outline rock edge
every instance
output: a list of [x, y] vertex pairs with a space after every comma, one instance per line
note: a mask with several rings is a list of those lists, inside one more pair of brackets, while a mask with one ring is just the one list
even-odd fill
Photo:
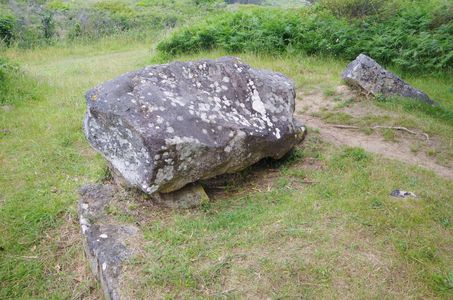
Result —
[[391, 72], [385, 69], [374, 60], [364, 54], [360, 54], [355, 60], [350, 63], [342, 73], [342, 79], [348, 84], [352, 86], [357, 87], [375, 96], [381, 95], [386, 96], [397, 96], [415, 99], [430, 105], [437, 105], [436, 102], [429, 98], [429, 96], [423, 92], [413, 87]]

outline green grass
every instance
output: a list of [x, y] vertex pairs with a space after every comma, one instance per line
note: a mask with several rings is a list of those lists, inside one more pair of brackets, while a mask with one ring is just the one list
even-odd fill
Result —
[[[92, 182], [101, 178], [105, 162], [88, 147], [82, 132], [82, 121], [85, 110], [85, 102], [83, 96], [85, 91], [99, 83], [145, 64], [149, 52], [146, 45], [141, 44], [119, 45], [104, 49], [104, 54], [97, 51], [92, 52], [92, 48], [102, 48], [103, 42], [87, 47], [82, 46], [69, 49], [47, 49], [31, 52], [9, 52], [8, 56], [21, 62], [27, 73], [37, 81], [46, 94], [32, 102], [17, 102], [7, 111], [0, 111], [0, 127], [9, 132], [1, 138], [1, 169], [0, 184], [2, 188], [0, 202], [0, 298], [48, 297], [69, 298], [84, 287], [83, 281], [75, 291], [72, 287], [78, 275], [75, 270], [65, 270], [63, 274], [56, 272], [53, 266], [67, 264], [72, 260], [82, 259], [80, 240], [71, 246], [63, 261], [56, 251], [44, 256], [46, 247], [58, 248], [57, 239], [46, 240], [46, 235], [60, 234], [54, 231], [65, 223], [64, 216], [69, 215], [76, 221], [75, 206], [77, 198], [77, 190], [82, 184]], [[28, 259], [23, 257], [38, 255], [39, 259]]]
[[[150, 287], [154, 296], [211, 297], [299, 298], [303, 297], [326, 298], [342, 297], [373, 298], [447, 298], [452, 296], [452, 205], [453, 183], [424, 170], [381, 158], [355, 148], [339, 149], [323, 144], [312, 131], [308, 143], [284, 163], [271, 165], [279, 170], [267, 180], [252, 170], [244, 173], [243, 184], [233, 183], [231, 191], [199, 209], [187, 211], [151, 211], [153, 218], [144, 228], [146, 239], [150, 241], [147, 250], [148, 260], [135, 262], [144, 264], [144, 273], [139, 275], [137, 293], [143, 292], [143, 287]], [[105, 161], [91, 150], [82, 133], [82, 121], [85, 110], [84, 92], [95, 85], [120, 74], [163, 59], [159, 56], [151, 60], [151, 42], [123, 39], [107, 38], [97, 42], [68, 47], [62, 46], [25, 51], [10, 49], [4, 55], [20, 63], [28, 76], [38, 83], [43, 93], [36, 101], [17, 101], [0, 111], [0, 128], [9, 130], [1, 137], [0, 208], [0, 299], [68, 299], [79, 295], [89, 296], [94, 287], [87, 275], [81, 248], [75, 209], [78, 188], [83, 184], [101, 180], [105, 175]], [[330, 92], [340, 81], [339, 75], [346, 62], [328, 58], [285, 55], [279, 57], [263, 55], [240, 54], [244, 61], [256, 67], [282, 72], [294, 80], [302, 102], [304, 92], [317, 88]], [[449, 79], [413, 77], [408, 81], [422, 84], [428, 93], [440, 97], [445, 108], [452, 104]], [[447, 132], [450, 128], [432, 116], [425, 116], [398, 106], [384, 107], [390, 111], [405, 114], [414, 121], [422, 120], [435, 133]], [[388, 195], [393, 188], [403, 188], [414, 192], [421, 197], [414, 200], [391, 199]], [[184, 60], [225, 55], [221, 50], [178, 58]]]
[[[160, 53], [152, 58], [149, 62], [154, 64], [159, 63], [163, 63], [174, 60], [184, 61], [207, 58], [214, 59], [222, 56], [231, 55], [239, 57], [245, 62], [255, 67], [283, 73], [294, 81], [297, 90], [303, 90], [304, 91], [316, 88], [330, 90], [341, 83], [340, 73], [348, 62], [329, 57], [298, 55], [285, 54], [279, 55], [275, 55], [243, 53], [232, 53], [222, 50], [213, 50], [211, 51], [205, 51], [195, 54], [191, 54], [181, 55], [176, 58], [170, 58]], [[303, 93], [298, 93], [298, 96], [303, 99]]]
[[39, 83], [38, 81], [31, 78], [24, 73], [17, 64], [1, 57], [0, 58], [0, 104], [7, 104], [21, 102], [28, 102], [36, 100], [42, 97], [46, 91]]
[[[153, 213], [151, 222], [144, 227], [148, 253], [134, 264], [144, 264], [143, 273], [136, 276], [137, 297], [146, 299], [150, 290], [156, 297], [185, 298], [221, 297], [270, 298], [394, 298], [409, 297], [414, 298], [447, 297], [452, 293], [450, 281], [453, 257], [449, 248], [453, 240], [450, 222], [453, 208], [450, 197], [453, 187], [453, 183], [436, 178], [430, 173], [372, 156], [359, 148], [334, 149], [327, 145], [320, 145], [315, 135], [311, 136], [301, 153], [305, 153], [271, 178], [272, 189], [266, 192], [262, 185], [263, 177], [252, 171], [245, 184], [234, 196], [216, 198], [205, 210], [179, 211], [168, 213]], [[389, 192], [399, 186], [415, 192], [420, 198], [413, 200], [400, 200], [389, 197]], [[301, 163], [305, 159], [315, 159], [324, 167], [318, 170]], [[308, 185], [302, 184], [308, 179], [317, 183]], [[305, 171], [302, 176], [296, 172], [301, 168]]]

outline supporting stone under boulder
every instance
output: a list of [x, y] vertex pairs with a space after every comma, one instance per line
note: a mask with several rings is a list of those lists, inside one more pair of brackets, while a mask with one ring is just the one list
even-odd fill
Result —
[[205, 203], [209, 203], [209, 198], [201, 184], [197, 183], [191, 183], [176, 191], [168, 193], [160, 193], [153, 195], [153, 199], [156, 204], [170, 208], [177, 209], [184, 209], [195, 208], [200, 206]]
[[295, 145], [303, 139], [304, 129], [293, 117], [295, 106], [295, 87], [291, 80], [279, 73], [254, 69], [233, 57], [225, 57], [215, 60], [204, 60], [184, 63], [180, 62], [148, 67], [138, 71], [125, 74], [111, 81], [106, 82], [88, 92], [86, 96], [88, 107], [84, 125], [85, 134], [91, 145], [109, 161], [114, 173], [122, 177], [128, 186], [137, 188], [149, 194], [174, 192], [192, 182], [242, 170], [266, 157], [281, 158]]
[[375, 96], [381, 95], [386, 96], [397, 96], [410, 98], [432, 105], [436, 104], [427, 94], [411, 86], [394, 74], [386, 70], [371, 58], [361, 53], [355, 60], [351, 62], [343, 72], [342, 75], [343, 80], [350, 85], [357, 87]]

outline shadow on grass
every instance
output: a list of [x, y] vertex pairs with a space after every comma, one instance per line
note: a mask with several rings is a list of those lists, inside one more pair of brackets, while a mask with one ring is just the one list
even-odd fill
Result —
[[253, 165], [239, 172], [232, 174], [225, 174], [209, 179], [200, 181], [211, 199], [215, 199], [218, 195], [232, 193], [254, 186], [266, 186], [279, 177], [289, 168], [308, 161], [312, 164], [321, 158], [321, 154], [322, 142], [317, 134], [309, 134], [302, 143], [296, 146], [283, 157], [280, 159], [265, 158]]

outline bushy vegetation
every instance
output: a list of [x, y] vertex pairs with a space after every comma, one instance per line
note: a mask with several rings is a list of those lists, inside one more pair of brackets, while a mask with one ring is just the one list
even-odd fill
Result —
[[0, 43], [3, 43], [7, 45], [10, 45], [14, 37], [15, 21], [16, 23], [16, 21], [13, 15], [9, 14], [3, 14], [5, 15], [0, 15]]
[[389, 1], [381, 0], [320, 0], [321, 5], [329, 10], [338, 17], [350, 17], [354, 18], [363, 17], [371, 15], [383, 14], [384, 8], [390, 8], [389, 4], [388, 6], [384, 5]]
[[82, 40], [91, 40], [132, 31], [141, 39], [145, 36], [167, 28], [172, 28], [185, 22], [189, 19], [200, 18], [215, 8], [217, 0], [183, 0], [161, 1], [149, 0], [133, 1], [113, 0], [83, 1], [79, 0], [71, 1], [53, 0], [48, 1], [9, 1], [10, 5], [0, 4], [0, 9], [8, 13], [0, 14], [0, 38], [5, 46], [15, 45], [21, 48], [33, 48], [39, 46], [51, 44], [62, 41]]
[[[394, 3], [377, 6], [378, 1], [370, 1], [376, 3], [375, 10], [362, 11], [354, 5], [344, 7], [336, 11], [332, 3], [340, 1], [328, 0], [326, 5], [321, 4], [296, 10], [284, 10], [269, 8], [250, 8], [232, 12], [226, 12], [222, 16], [211, 18], [201, 23], [181, 29], [159, 44], [158, 49], [163, 52], [172, 55], [216, 48], [222, 48], [230, 52], [248, 52], [278, 54], [286, 52], [303, 52], [307, 54], [327, 55], [350, 60], [362, 52], [367, 54], [384, 64], [392, 64], [405, 70], [418, 71], [452, 71], [453, 62], [453, 22], [448, 21], [450, 17], [448, 11], [451, 4], [439, 5], [433, 7], [420, 1], [409, 4]], [[356, 15], [360, 18], [350, 18]], [[392, 7], [391, 13], [388, 7]]]

